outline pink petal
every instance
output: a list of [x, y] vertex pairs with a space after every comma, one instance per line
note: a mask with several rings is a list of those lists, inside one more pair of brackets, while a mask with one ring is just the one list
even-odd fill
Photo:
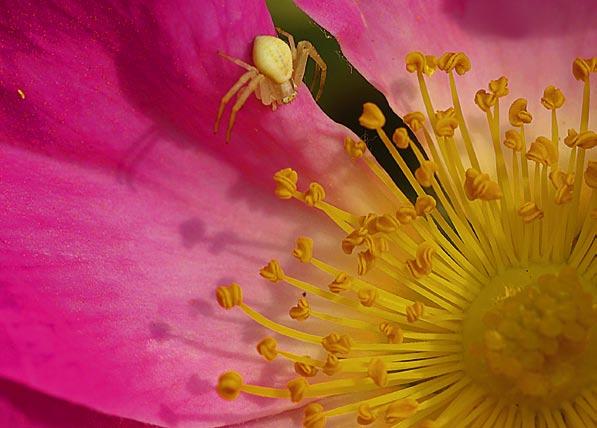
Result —
[[[421, 51], [426, 54], [440, 55], [448, 51], [464, 51], [470, 57], [473, 69], [463, 77], [456, 77], [466, 114], [477, 113], [478, 109], [473, 103], [474, 94], [478, 89], [487, 87], [489, 81], [505, 74], [509, 78], [511, 95], [507, 102], [521, 96], [529, 99], [529, 110], [537, 116], [545, 116], [548, 124], [549, 115], [539, 103], [545, 87], [552, 84], [560, 87], [569, 99], [579, 99], [583, 86], [574, 80], [571, 71], [572, 62], [576, 56], [593, 56], [597, 38], [597, 3], [591, 0], [571, 2], [567, 0], [552, 0], [482, 2], [471, 0], [448, 0], [440, 2], [413, 0], [399, 3], [389, 0], [358, 2], [347, 0], [324, 2], [313, 0], [297, 0], [297, 5], [337, 38], [347, 59], [371, 82], [387, 96], [397, 113], [402, 115], [415, 110], [424, 111], [415, 77], [405, 71], [404, 56], [411, 51]], [[445, 109], [451, 105], [446, 76], [433, 76], [430, 86], [436, 109]], [[569, 114], [574, 118], [563, 126], [578, 126], [580, 103], [575, 103]]]
[[154, 426], [122, 418], [110, 416], [96, 412], [84, 407], [75, 405], [46, 395], [10, 381], [0, 380], [0, 426], [14, 428], [109, 428], [113, 427], [124, 428], [150, 428]]
[[104, 412], [152, 423], [182, 426], [198, 426], [240, 422], [289, 408], [289, 402], [257, 400], [241, 396], [234, 404], [222, 401], [213, 390], [219, 373], [235, 367], [250, 381], [271, 383], [261, 372], [265, 365], [252, 349], [263, 332], [236, 311], [224, 314], [214, 301], [214, 287], [237, 279], [245, 288], [246, 300], [262, 310], [276, 311], [297, 298], [290, 292], [272, 298], [270, 285], [258, 280], [257, 271], [268, 259], [288, 254], [297, 234], [328, 233], [337, 245], [338, 234], [320, 214], [297, 215], [297, 204], [277, 201], [271, 193], [273, 172], [288, 166], [300, 170], [302, 189], [310, 178], [322, 179], [330, 195], [353, 209], [384, 199], [364, 183], [343, 184], [357, 171], [342, 153], [342, 138], [350, 132], [325, 118], [303, 86], [296, 102], [272, 112], [252, 97], [239, 115], [231, 145], [225, 145], [222, 133], [213, 136], [212, 127], [219, 99], [243, 71], [216, 55], [219, 49], [247, 60], [253, 36], [274, 32], [269, 16], [262, 1], [246, 1], [228, 9], [219, 1], [199, 1], [115, 2], [79, 0], [55, 4], [16, 2], [0, 16], [0, 140], [3, 144], [0, 177], [1, 224], [0, 299], [0, 375], [55, 396]]

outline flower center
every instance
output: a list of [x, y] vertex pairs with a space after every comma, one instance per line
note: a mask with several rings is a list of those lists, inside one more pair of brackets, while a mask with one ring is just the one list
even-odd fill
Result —
[[584, 284], [573, 269], [561, 266], [533, 265], [528, 268], [509, 269], [494, 278], [481, 291], [469, 309], [463, 325], [465, 367], [471, 377], [493, 394], [517, 403], [524, 402], [538, 407], [542, 405], [555, 406], [574, 397], [591, 383], [591, 373], [596, 374], [597, 362], [593, 357], [597, 342], [590, 329], [595, 323], [595, 311], [593, 307], [593, 294], [586, 292], [589, 284]]

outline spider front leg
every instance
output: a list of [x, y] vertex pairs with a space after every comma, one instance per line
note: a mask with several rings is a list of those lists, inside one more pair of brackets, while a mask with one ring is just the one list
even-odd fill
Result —
[[222, 57], [235, 64], [248, 70], [255, 70], [257, 69], [253, 66], [237, 58], [230, 56], [223, 52], [219, 51], [218, 50], [218, 54]]
[[297, 57], [294, 65], [293, 80], [296, 86], [300, 85], [304, 76], [307, 61], [310, 56], [316, 64], [316, 66], [319, 70], [320, 74], [319, 86], [318, 91], [315, 97], [316, 101], [319, 99], [323, 91], [327, 73], [327, 65], [310, 42], [306, 41], [301, 41], [297, 46]]
[[251, 93], [253, 93], [265, 77], [264, 75], [258, 74], [251, 81], [240, 93], [237, 100], [232, 108], [229, 120], [226, 136], [226, 143], [229, 143], [231, 135], [232, 128], [234, 124], [237, 112], [239, 111], [247, 100]]
[[217, 133], [219, 126], [220, 121], [224, 110], [227, 104], [234, 95], [249, 81], [253, 79], [258, 75], [258, 71], [253, 67], [251, 67], [252, 69], [244, 73], [222, 98], [220, 103], [216, 120], [214, 126], [214, 133]]

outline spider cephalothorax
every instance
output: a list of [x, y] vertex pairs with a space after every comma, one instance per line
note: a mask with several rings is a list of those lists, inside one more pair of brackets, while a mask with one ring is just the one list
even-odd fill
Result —
[[274, 111], [278, 105], [290, 103], [296, 97], [297, 89], [303, 78], [308, 58], [310, 57], [315, 61], [316, 67], [315, 72], [320, 74], [319, 85], [316, 100], [320, 97], [325, 82], [327, 66], [309, 41], [300, 41], [296, 46], [293, 36], [288, 33], [278, 29], [279, 32], [288, 38], [288, 44], [276, 37], [267, 35], [257, 36], [254, 40], [252, 56], [254, 65], [250, 65], [239, 59], [220, 53], [220, 55], [247, 70], [235, 83], [224, 96], [221, 100], [214, 129], [217, 132], [222, 114], [226, 105], [234, 95], [238, 93], [237, 99], [232, 108], [227, 130], [226, 141], [229, 142], [236, 114], [244, 104], [252, 92], [265, 105], [270, 105]]

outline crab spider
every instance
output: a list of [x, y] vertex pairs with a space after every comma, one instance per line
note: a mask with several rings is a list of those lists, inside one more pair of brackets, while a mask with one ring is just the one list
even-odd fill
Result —
[[234, 95], [238, 93], [236, 101], [231, 110], [226, 136], [226, 143], [230, 141], [231, 131], [237, 114], [252, 93], [265, 105], [270, 105], [274, 112], [279, 104], [288, 104], [295, 99], [298, 87], [302, 82], [308, 58], [312, 58], [316, 64], [314, 84], [319, 73], [319, 87], [315, 99], [318, 100], [322, 92], [326, 77], [327, 67], [325, 63], [311, 43], [307, 41], [300, 41], [296, 46], [292, 35], [277, 28], [279, 33], [287, 37], [288, 44], [277, 37], [265, 35], [254, 38], [252, 57], [254, 65], [248, 64], [241, 60], [220, 52], [218, 53], [223, 57], [247, 70], [234, 84], [222, 98], [220, 104], [214, 128], [214, 133], [218, 131], [220, 119], [227, 104]]

